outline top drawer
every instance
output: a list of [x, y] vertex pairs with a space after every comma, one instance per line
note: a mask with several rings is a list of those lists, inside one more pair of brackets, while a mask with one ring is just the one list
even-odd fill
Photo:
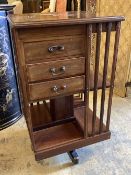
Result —
[[46, 61], [49, 59], [61, 58], [74, 56], [84, 56], [85, 46], [85, 40], [84, 36], [68, 36], [64, 37], [55, 37], [46, 39], [42, 38], [44, 39], [42, 41], [24, 42], [24, 50], [25, 58], [27, 63], [37, 62], [40, 60], [44, 61], [45, 59]]
[[71, 36], [75, 36], [82, 35], [86, 34], [86, 25], [76, 25], [72, 24], [74, 25], [61, 26], [57, 26], [43, 27], [26, 28], [18, 29], [17, 32], [18, 30], [19, 39], [25, 42], [26, 40], [26, 42], [29, 41], [27, 42], [35, 41], [39, 41], [43, 39], [43, 38], [45, 39], [49, 39], [51, 37]]

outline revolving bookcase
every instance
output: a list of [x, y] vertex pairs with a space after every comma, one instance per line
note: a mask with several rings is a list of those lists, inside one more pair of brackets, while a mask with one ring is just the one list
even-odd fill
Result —
[[[73, 162], [78, 164], [78, 157], [75, 149], [111, 138], [109, 129], [112, 99], [118, 50], [121, 22], [125, 19], [122, 17], [95, 17], [91, 16], [86, 12], [70, 12], [62, 14], [53, 13], [51, 14], [36, 14], [10, 15], [8, 19], [10, 23], [11, 28], [17, 55], [15, 61], [18, 68], [21, 94], [23, 105], [23, 109], [30, 135], [36, 160], [42, 159], [66, 152], [68, 152]], [[107, 77], [108, 67], [108, 62], [111, 44], [110, 40], [112, 32], [114, 39], [113, 50], [111, 74], [110, 78]], [[105, 34], [105, 47], [103, 59], [103, 73], [101, 76], [99, 69], [99, 61], [102, 56], [101, 52], [102, 34]], [[91, 60], [92, 37], [95, 33], [96, 44], [94, 64], [94, 69], [92, 69]], [[97, 116], [97, 93], [99, 89], [102, 89], [100, 111], [100, 116]], [[109, 90], [107, 113], [106, 120], [104, 117], [104, 109], [106, 88]], [[90, 103], [89, 96], [89, 91], [93, 91], [93, 107], [91, 110], [88, 103]], [[79, 98], [76, 94], [80, 93], [81, 97]]]

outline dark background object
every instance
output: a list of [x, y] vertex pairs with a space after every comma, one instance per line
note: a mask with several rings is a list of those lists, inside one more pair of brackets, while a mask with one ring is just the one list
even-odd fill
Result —
[[43, 10], [44, 10], [48, 8], [49, 8], [50, 0], [41, 0], [42, 11]]
[[[67, 0], [67, 11], [72, 11], [70, 10], [77, 11], [77, 0]], [[81, 4], [79, 5], [81, 5], [81, 9], [82, 11], [86, 11], [86, 0], [81, 0]], [[72, 9], [72, 8], [72, 3], [74, 7], [74, 9]]]
[[26, 13], [37, 13], [41, 11], [41, 7], [40, 9], [41, 5], [41, 0], [22, 0], [23, 4], [23, 12]]
[[13, 13], [13, 9], [15, 6], [15, 5], [1, 4], [0, 7], [0, 11], [5, 11], [6, 13], [6, 15], [10, 13]]
[[0, 8], [0, 16], [3, 18], [0, 18], [0, 130], [1, 130], [11, 125], [17, 121], [21, 116], [22, 115], [19, 98], [15, 69], [13, 58], [13, 54], [10, 36], [10, 31], [6, 17], [7, 14], [13, 12], [13, 7], [15, 6], [5, 5], [1, 5]]
[[[23, 9], [24, 7], [23, 12], [26, 13], [37, 13], [44, 9], [49, 8], [49, 6], [50, 0], [22, 0], [23, 4]], [[77, 11], [77, 0], [67, 0], [67, 11], [72, 11], [70, 10]], [[82, 11], [86, 11], [86, 0], [81, 0], [81, 4], [79, 5], [81, 5], [81, 9]]]
[[0, 4], [7, 4], [8, 3], [7, 0], [0, 0]]

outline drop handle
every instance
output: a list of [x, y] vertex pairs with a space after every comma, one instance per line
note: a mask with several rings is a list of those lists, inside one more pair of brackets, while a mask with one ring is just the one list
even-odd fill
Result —
[[60, 72], [65, 72], [66, 68], [67, 67], [63, 66], [60, 68]]
[[57, 86], [53, 86], [52, 89], [53, 92], [57, 92], [58, 90]]
[[66, 68], [67, 67], [63, 66], [61, 67], [58, 69], [57, 69], [54, 67], [49, 69], [49, 71], [53, 76], [57, 76], [65, 73], [66, 69]]
[[65, 90], [67, 87], [67, 85], [57, 86], [56, 85], [51, 88], [53, 92], [58, 93]]
[[56, 72], [56, 68], [50, 68], [50, 72], [53, 74], [57, 73]]
[[52, 53], [56, 51], [63, 51], [64, 50], [64, 46], [62, 45], [55, 45], [57, 46], [52, 46], [48, 48], [48, 50], [51, 54]]

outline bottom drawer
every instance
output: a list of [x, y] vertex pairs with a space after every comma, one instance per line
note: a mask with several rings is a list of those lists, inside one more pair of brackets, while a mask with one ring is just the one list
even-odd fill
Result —
[[29, 84], [28, 87], [29, 93], [28, 91], [29, 96], [29, 100], [32, 101], [43, 99], [52, 98], [54, 97], [68, 94], [73, 93], [79, 92], [83, 90], [85, 85], [84, 85], [85, 80], [84, 76], [77, 76], [79, 77], [75, 77], [62, 79], [50, 81], [38, 83]]

